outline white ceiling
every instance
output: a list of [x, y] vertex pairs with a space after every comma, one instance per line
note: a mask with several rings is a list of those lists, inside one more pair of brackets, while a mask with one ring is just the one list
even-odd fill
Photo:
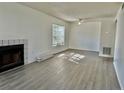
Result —
[[66, 21], [72, 22], [78, 20], [80, 18], [88, 18], [105, 17], [115, 17], [118, 10], [121, 5], [121, 3], [119, 2], [92, 2], [65, 2], [66, 3], [62, 2], [63, 3], [57, 2], [45, 2], [47, 3], [43, 2], [23, 2], [25, 3], [20, 3], [22, 4], [32, 8], [46, 13], [50, 15]]

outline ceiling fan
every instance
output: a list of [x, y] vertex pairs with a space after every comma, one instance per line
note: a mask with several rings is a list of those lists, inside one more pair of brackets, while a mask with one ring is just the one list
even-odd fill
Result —
[[101, 16], [89, 17], [85, 18], [81, 18], [77, 19], [78, 25], [79, 25], [85, 22], [89, 22], [98, 21], [102, 19], [110, 18], [114, 18], [116, 16], [112, 15], [103, 15]]

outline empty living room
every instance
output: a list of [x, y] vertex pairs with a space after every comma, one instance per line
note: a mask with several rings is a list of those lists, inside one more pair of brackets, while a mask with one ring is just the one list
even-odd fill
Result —
[[124, 45], [123, 41], [124, 37], [124, 3], [122, 2], [56, 2], [10, 2], [0, 2], [0, 90], [124, 90]]

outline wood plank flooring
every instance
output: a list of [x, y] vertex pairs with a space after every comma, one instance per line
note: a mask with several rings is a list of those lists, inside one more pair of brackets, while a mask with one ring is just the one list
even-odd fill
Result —
[[113, 60], [100, 57], [99, 57], [97, 52], [84, 51], [76, 50], [70, 50], [57, 54], [52, 58], [42, 62], [38, 63], [35, 63], [37, 62], [31, 64], [19, 67], [3, 73], [0, 73], [0, 89], [3, 90], [36, 90], [34, 89], [43, 90], [119, 90], [120, 88], [118, 82], [113, 65], [112, 61]]

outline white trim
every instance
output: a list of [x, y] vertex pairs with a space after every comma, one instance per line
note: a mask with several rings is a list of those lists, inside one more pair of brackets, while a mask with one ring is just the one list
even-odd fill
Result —
[[99, 52], [99, 50], [93, 50], [87, 49], [75, 48], [71, 48], [71, 47], [68, 49], [72, 49], [81, 50], [90, 51], [95, 52]]
[[118, 70], [116, 64], [116, 62], [113, 62], [113, 63], [117, 77], [121, 90], [124, 90], [124, 88], [121, 82], [121, 80], [119, 76]]
[[112, 57], [114, 56], [110, 55], [99, 54], [100, 57], [105, 57], [114, 58]]

